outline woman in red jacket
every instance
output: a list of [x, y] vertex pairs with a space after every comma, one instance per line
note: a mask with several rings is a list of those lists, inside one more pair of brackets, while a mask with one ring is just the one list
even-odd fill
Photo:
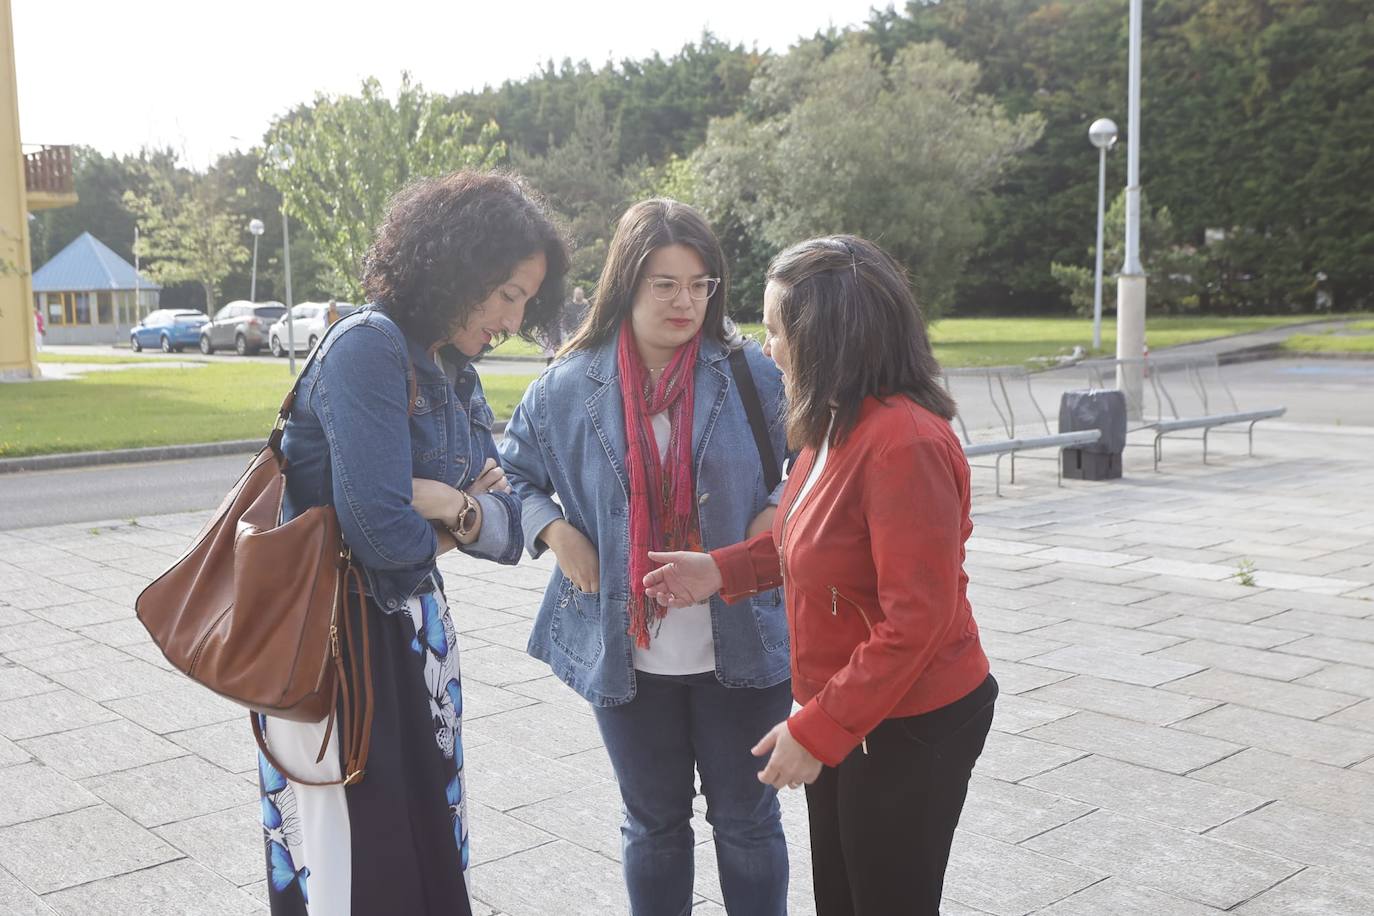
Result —
[[807, 785], [817, 916], [938, 914], [946, 865], [973, 767], [990, 729], [997, 692], [966, 595], [964, 544], [971, 532], [969, 470], [959, 442], [948, 426], [956, 405], [938, 381], [939, 369], [904, 270], [876, 245], [849, 235], [802, 242], [779, 255], [769, 268], [764, 310], [767, 350], [785, 374], [790, 442], [800, 450], [771, 531], [714, 552], [650, 554], [661, 566], [645, 578], [648, 593], [669, 606], [691, 605], [720, 590], [728, 601], [785, 584], [794, 695], [801, 709], [761, 738], [753, 753], [772, 755], [759, 779], [779, 787]]

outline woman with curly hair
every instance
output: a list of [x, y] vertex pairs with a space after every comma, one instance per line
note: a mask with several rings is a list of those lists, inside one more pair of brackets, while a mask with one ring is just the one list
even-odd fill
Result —
[[558, 315], [568, 254], [540, 200], [517, 178], [500, 174], [461, 172], [417, 182], [395, 196], [366, 259], [363, 282], [371, 305], [333, 324], [306, 364], [282, 443], [287, 465], [283, 523], [313, 506], [331, 505], [364, 583], [374, 714], [364, 778], [345, 786], [308, 785], [342, 778], [337, 735], [325, 724], [266, 719], [266, 740], [282, 771], [259, 755], [261, 799], [271, 911], [278, 916], [381, 916], [385, 914], [471, 914], [465, 878], [469, 857], [461, 728], [462, 692], [456, 636], [435, 558], [452, 549], [499, 563], [515, 564], [521, 549], [521, 506], [503, 477], [491, 432], [493, 418], [472, 362], [508, 334], [534, 335]]

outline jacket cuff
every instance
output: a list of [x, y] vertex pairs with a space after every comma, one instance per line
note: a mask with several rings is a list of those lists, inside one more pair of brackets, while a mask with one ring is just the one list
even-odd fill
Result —
[[832, 718], [814, 697], [804, 705], [802, 709], [788, 719], [788, 728], [794, 738], [815, 757], [828, 766], [837, 766], [861, 743], [863, 736], [855, 736]]
[[487, 492], [476, 496], [475, 500], [481, 508], [482, 522], [477, 538], [471, 545], [460, 545], [460, 549], [468, 555], [506, 565], [515, 565], [519, 560], [522, 543], [520, 511], [517, 498], [511, 495]]
[[758, 592], [752, 561], [746, 541], [712, 551], [709, 554], [715, 562], [722, 576], [722, 586], [720, 592], [722, 599], [731, 604]]
[[384, 613], [398, 613], [405, 609], [408, 601], [416, 595], [435, 575], [435, 567], [432, 561], [423, 566], [412, 569], [379, 571], [364, 565], [362, 568], [369, 592]]
[[549, 524], [564, 517], [563, 511], [555, 501], [541, 494], [537, 496], [527, 496], [522, 500], [521, 523], [524, 539], [524, 545], [531, 557], [537, 559], [548, 549], [548, 545], [537, 538]]
[[747, 540], [709, 552], [722, 576], [721, 596], [728, 603], [735, 603], [743, 598], [780, 586], [782, 582], [782, 575], [772, 531], [765, 531]]

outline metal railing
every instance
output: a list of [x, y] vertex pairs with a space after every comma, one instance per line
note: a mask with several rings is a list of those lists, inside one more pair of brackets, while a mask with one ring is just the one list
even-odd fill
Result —
[[[1158, 356], [1143, 360], [1092, 360], [1079, 365], [1089, 373], [1090, 388], [1113, 389], [1122, 368], [1148, 378], [1153, 400], [1153, 413], [1143, 388], [1133, 404], [1130, 392], [1125, 392], [1128, 400], [1128, 415], [1134, 419], [1131, 431], [1150, 430], [1155, 434], [1152, 445], [1155, 471], [1162, 459], [1163, 437], [1186, 431], [1201, 431], [1201, 438], [1203, 463], [1207, 463], [1210, 432], [1244, 432], [1247, 436], [1247, 453], [1253, 457], [1254, 426], [1258, 421], [1284, 416], [1286, 407], [1242, 409], [1222, 374], [1217, 355], [1209, 354], [1198, 356]], [[1230, 425], [1245, 425], [1244, 430], [1223, 429]]]
[[[1035, 460], [1051, 460], [1056, 462], [1058, 484], [1062, 487], [1062, 453], [1065, 448], [1088, 445], [1099, 440], [1102, 434], [1098, 429], [1061, 432], [1052, 429], [1049, 419], [1035, 397], [1029, 373], [1020, 366], [997, 367], [951, 368], [943, 370], [941, 380], [947, 391], [954, 395], [953, 379], [969, 380], [986, 389], [989, 404], [995, 412], [1002, 429], [992, 428], [995, 434], [990, 438], [972, 434], [966, 424], [964, 410], [957, 411], [955, 419], [967, 458], [993, 456], [994, 464], [990, 466], [995, 472], [995, 492], [1000, 497], [1000, 470], [1003, 457], [1010, 457], [1011, 483], [1015, 483], [1017, 457]], [[1055, 449], [1055, 456], [1049, 457], [1020, 454], [1041, 449]], [[1016, 403], [1019, 399], [1021, 403], [1019, 430]], [[1018, 393], [1024, 387], [1024, 399]]]

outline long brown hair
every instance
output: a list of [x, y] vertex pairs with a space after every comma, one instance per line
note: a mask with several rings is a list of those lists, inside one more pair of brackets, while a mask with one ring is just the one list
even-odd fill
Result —
[[766, 279], [777, 287], [776, 307], [790, 362], [788, 377], [789, 404], [787, 421], [789, 440], [796, 447], [819, 447], [826, 437], [834, 409], [833, 443], [840, 443], [855, 426], [865, 397], [905, 396], [944, 419], [954, 418], [956, 402], [940, 383], [940, 367], [931, 350], [928, 334], [904, 268], [875, 244], [852, 235], [839, 235], [807, 240], [782, 251], [770, 264]]
[[594, 290], [586, 317], [560, 353], [596, 347], [613, 336], [632, 309], [637, 285], [643, 277], [644, 266], [652, 252], [663, 247], [680, 244], [690, 247], [700, 256], [709, 275], [722, 280], [708, 302], [702, 333], [725, 343], [729, 342], [726, 320], [726, 304], [728, 281], [727, 267], [722, 247], [705, 218], [694, 207], [666, 198], [654, 198], [634, 204], [619, 219], [604, 266]]

